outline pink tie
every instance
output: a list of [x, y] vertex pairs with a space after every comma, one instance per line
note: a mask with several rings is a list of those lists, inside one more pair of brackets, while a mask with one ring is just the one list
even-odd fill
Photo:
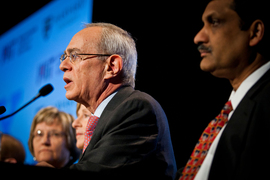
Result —
[[83, 152], [84, 152], [88, 145], [90, 141], [93, 134], [95, 128], [99, 119], [99, 117], [93, 115], [89, 118], [85, 133], [84, 143]]

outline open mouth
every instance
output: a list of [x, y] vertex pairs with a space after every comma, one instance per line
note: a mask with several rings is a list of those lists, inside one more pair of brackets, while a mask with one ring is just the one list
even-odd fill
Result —
[[66, 83], [65, 88], [67, 88], [72, 82], [69, 78], [65, 77], [63, 79]]
[[65, 77], [62, 79], [68, 84], [73, 81], [71, 81], [71, 80]]
[[73, 80], [68, 79], [70, 78], [64, 77], [63, 79], [66, 83], [67, 85], [73, 82], [71, 81]]

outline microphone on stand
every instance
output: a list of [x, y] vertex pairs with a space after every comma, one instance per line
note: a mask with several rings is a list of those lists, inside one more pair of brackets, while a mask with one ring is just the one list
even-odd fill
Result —
[[0, 115], [4, 113], [6, 110], [5, 106], [0, 106]]
[[[34, 101], [38, 98], [42, 96], [46, 96], [47, 95], [53, 91], [53, 86], [50, 84], [48, 84], [44, 86], [39, 90], [39, 92], [33, 99], [17, 110], [11, 114], [3, 117], [1, 119], [0, 117], [0, 121], [5, 119], [11, 116], [12, 116], [21, 110]], [[5, 106], [1, 106], [0, 108], [3, 107]], [[0, 113], [1, 115], [1, 111], [0, 109]], [[4, 110], [3, 114], [5, 112]]]

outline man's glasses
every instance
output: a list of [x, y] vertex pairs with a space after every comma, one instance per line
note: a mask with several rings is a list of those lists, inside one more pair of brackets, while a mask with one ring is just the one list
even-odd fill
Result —
[[70, 53], [69, 57], [65, 52], [62, 56], [61, 54], [60, 60], [61, 64], [68, 56], [70, 61], [70, 62], [74, 63], [75, 61], [80, 60], [84, 60], [78, 55], [87, 55], [102, 56], [111, 56], [111, 54], [87, 54], [81, 53], [79, 54], [75, 52], [74, 53]]

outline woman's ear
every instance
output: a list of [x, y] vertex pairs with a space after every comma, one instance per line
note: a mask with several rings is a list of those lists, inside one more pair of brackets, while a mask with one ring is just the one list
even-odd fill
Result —
[[254, 46], [258, 44], [262, 39], [264, 35], [264, 31], [265, 29], [264, 24], [261, 20], [257, 19], [259, 20], [255, 20], [250, 27], [250, 40], [249, 44], [250, 46]]
[[105, 74], [104, 79], [109, 79], [117, 76], [122, 71], [123, 65], [123, 60], [121, 56], [116, 54], [115, 54], [111, 56], [106, 60]]

